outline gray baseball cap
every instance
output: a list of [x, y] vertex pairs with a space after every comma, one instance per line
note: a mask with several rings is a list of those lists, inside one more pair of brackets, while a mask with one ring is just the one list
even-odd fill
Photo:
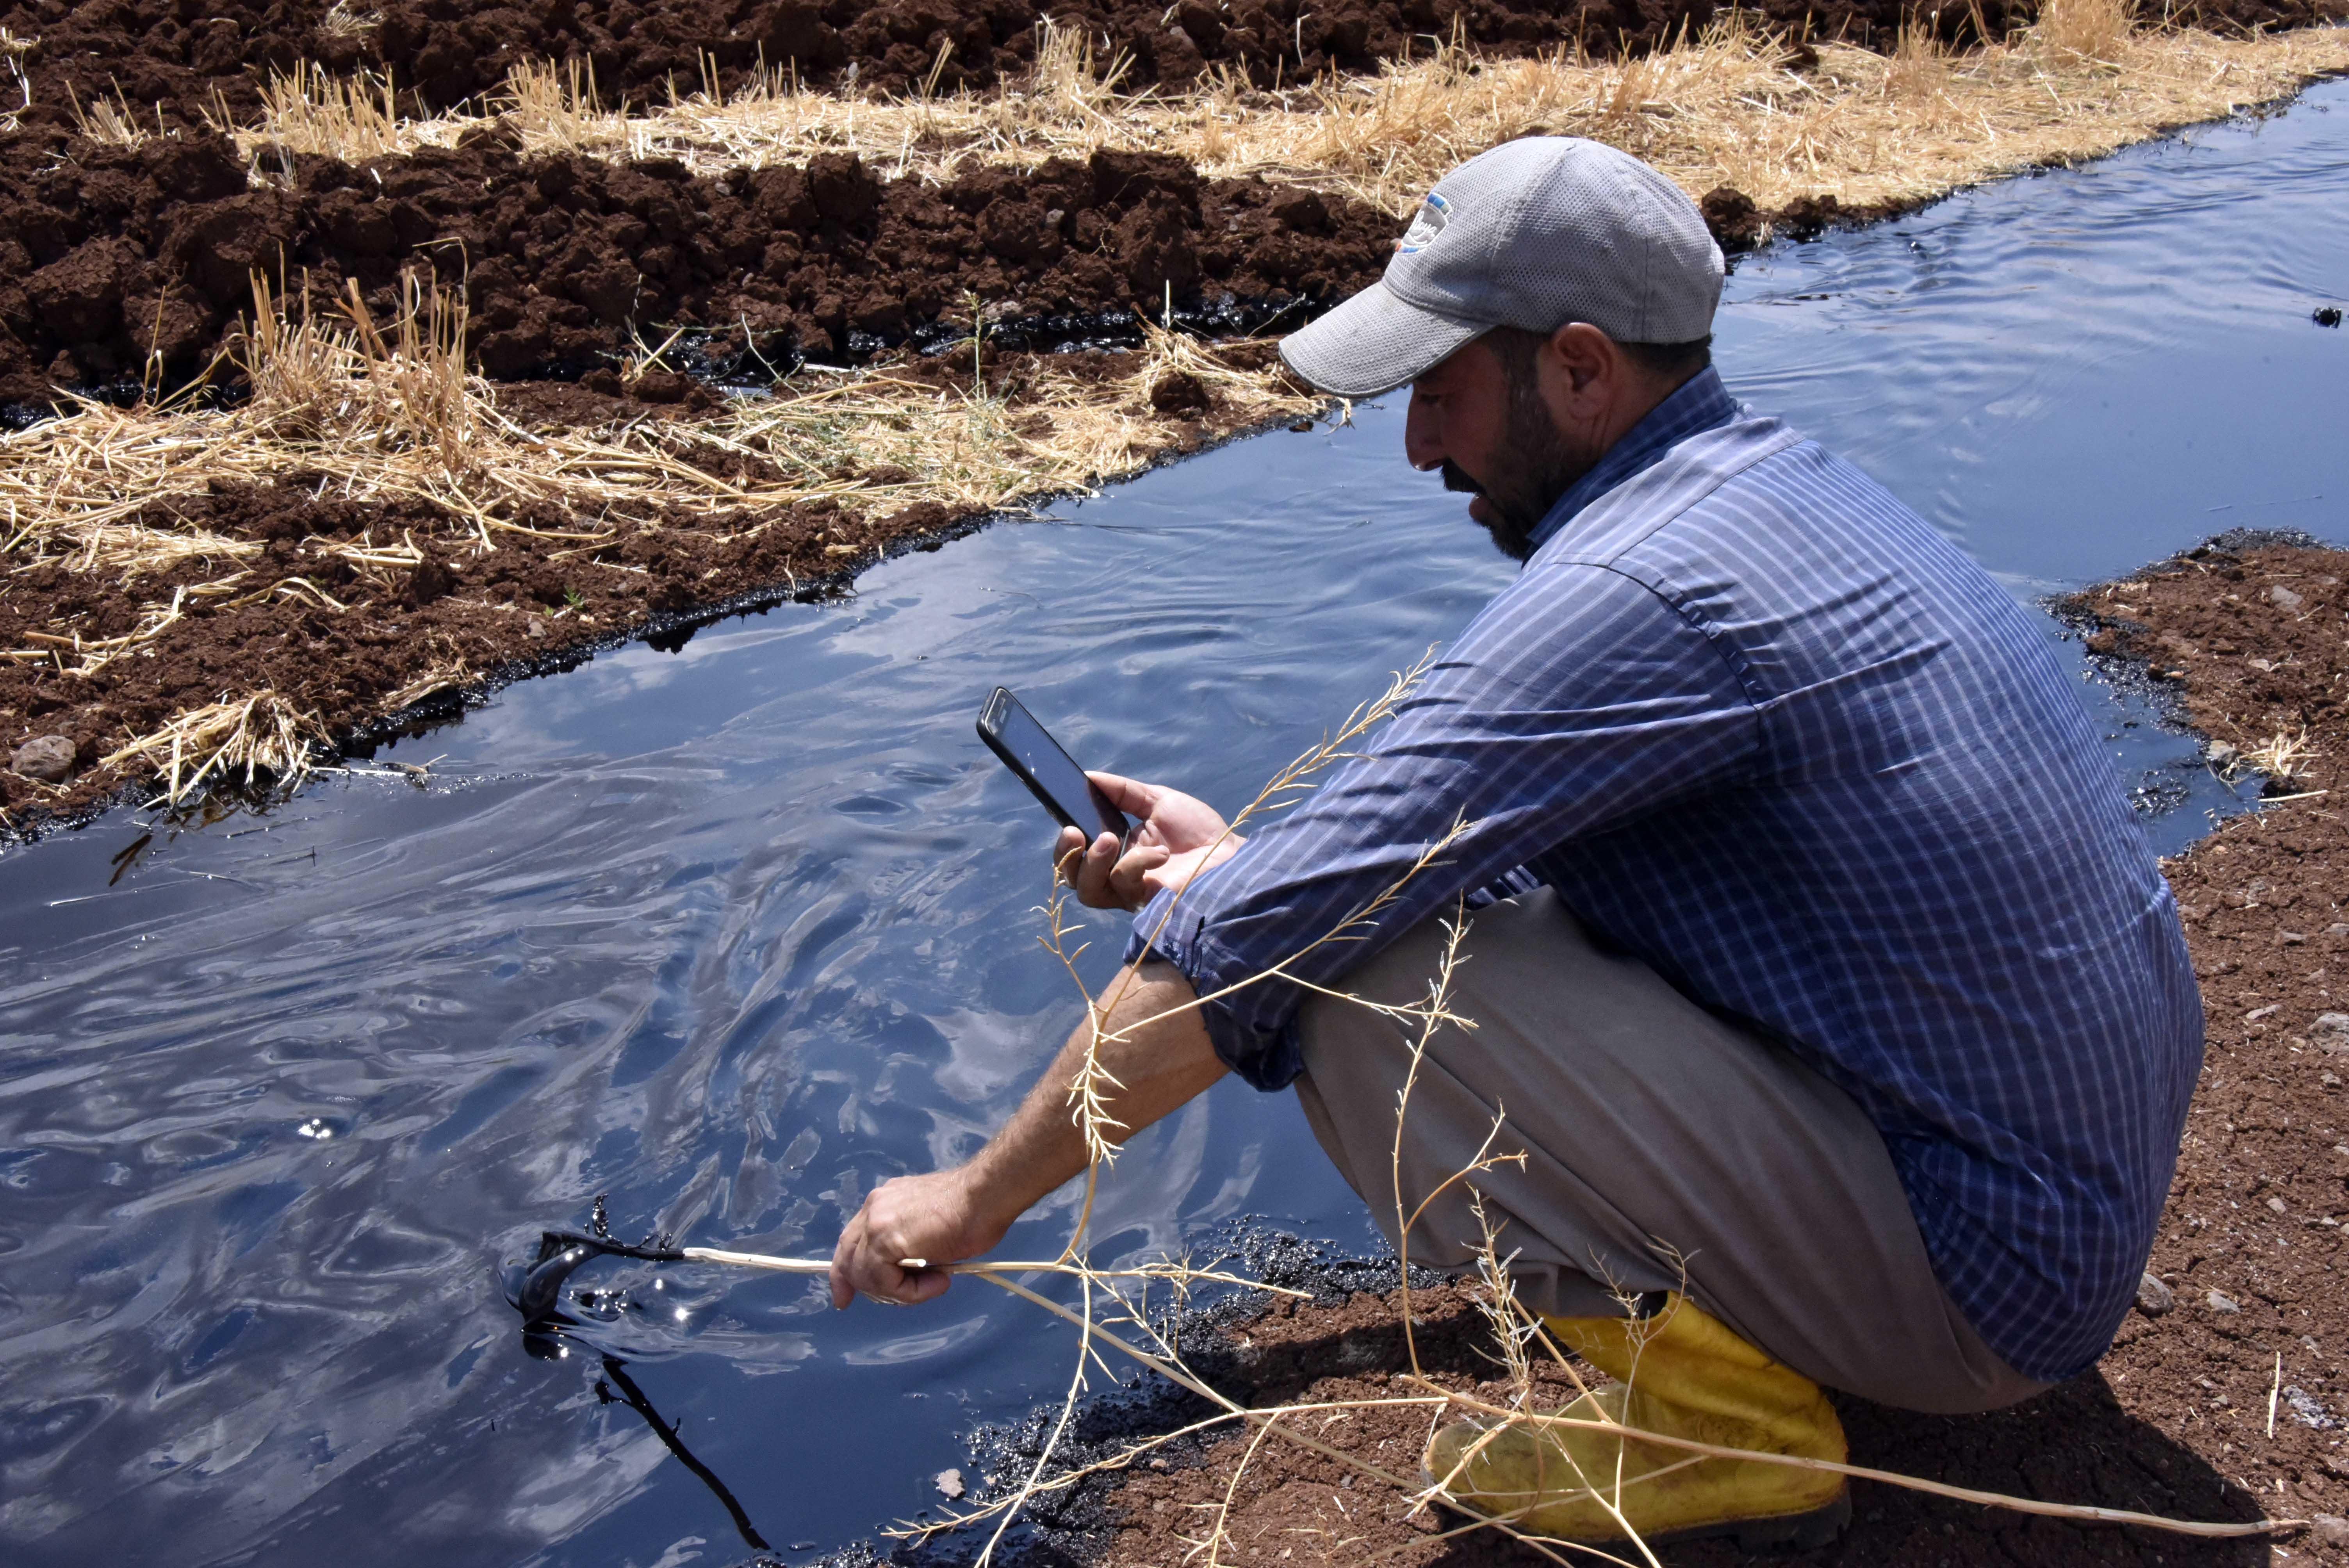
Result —
[[1683, 343], [1708, 336], [1723, 285], [1723, 261], [1696, 206], [1668, 177], [1617, 149], [1580, 138], [1535, 137], [1506, 142], [1471, 160], [1441, 180], [1424, 201], [1377, 283], [1281, 342], [1280, 355], [1292, 369], [1321, 390], [1349, 397], [1372, 397], [1413, 380], [1470, 340], [1500, 325], [1547, 334], [1571, 322], [1588, 322], [1619, 342]]

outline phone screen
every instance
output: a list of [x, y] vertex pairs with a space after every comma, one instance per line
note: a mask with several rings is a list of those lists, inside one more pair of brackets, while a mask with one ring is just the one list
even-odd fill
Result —
[[981, 736], [1063, 825], [1078, 826], [1090, 836], [1107, 830], [1123, 839], [1131, 824], [1091, 783], [1083, 771], [1008, 689], [998, 686], [982, 711], [978, 726]]

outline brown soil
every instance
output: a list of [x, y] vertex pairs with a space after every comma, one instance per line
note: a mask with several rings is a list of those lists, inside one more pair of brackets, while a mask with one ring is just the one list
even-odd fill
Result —
[[[208, 496], [159, 504], [140, 520], [151, 526], [190, 525], [264, 545], [238, 590], [298, 575], [355, 603], [340, 616], [286, 597], [188, 617], [153, 642], [154, 654], [119, 657], [88, 677], [67, 676], [52, 665], [15, 661], [0, 665], [0, 719], [9, 749], [39, 734], [72, 740], [79, 776], [59, 789], [0, 772], [0, 799], [17, 826], [104, 800], [126, 781], [96, 763], [133, 736], [152, 732], [175, 714], [231, 694], [272, 689], [299, 709], [316, 709], [339, 732], [378, 716], [386, 698], [436, 666], [458, 664], [481, 673], [633, 624], [714, 566], [709, 599], [799, 574], [821, 579], [840, 570], [825, 546], [840, 540], [877, 545], [886, 532], [818, 505], [692, 528], [675, 522], [646, 542], [623, 538], [590, 555], [559, 555], [564, 542], [508, 534], [492, 557], [447, 544], [432, 550], [400, 597], [368, 596], [347, 567], [316, 560], [317, 544], [350, 542], [370, 528], [378, 538], [457, 539], [457, 519], [423, 504], [359, 505], [318, 500], [302, 487], [216, 487]], [[225, 577], [228, 562], [193, 563], [118, 588], [47, 565], [17, 572], [0, 589], [0, 639], [12, 648], [35, 645], [29, 633], [103, 637], [131, 630], [142, 603], [170, 600], [172, 589]], [[531, 520], [556, 531], [566, 519]]]
[[[494, 552], [478, 550], [470, 524], [428, 505], [321, 501], [297, 474], [280, 486], [218, 486], [208, 495], [158, 503], [134, 521], [155, 528], [191, 527], [262, 548], [116, 582], [45, 563], [0, 573], [0, 649], [57, 648], [53, 661], [0, 657], [0, 827], [18, 832], [78, 818], [119, 795], [138, 776], [100, 766], [100, 758], [180, 713], [230, 696], [271, 690], [345, 737], [384, 718], [389, 698], [434, 671], [462, 670], [423, 707], [435, 717], [502, 679], [575, 662], [595, 647], [648, 632], [671, 647], [714, 613], [836, 591], [884, 554], [936, 544], [980, 520], [931, 501], [891, 511], [833, 499], [715, 519], [675, 516], [582, 545], [578, 520], [551, 513], [515, 520], [564, 539], [500, 531]], [[499, 408], [524, 427], [589, 426], [636, 417], [686, 417], [706, 391], [677, 377], [652, 401], [571, 385], [538, 383], [500, 389]], [[1241, 421], [1197, 378], [1175, 375], [1154, 389], [1170, 456], [1236, 433]], [[69, 642], [123, 635], [181, 588], [241, 573], [228, 600], [193, 600], [160, 637], [82, 677], [64, 673], [77, 659]], [[409, 537], [428, 550], [428, 564], [373, 583], [326, 552], [368, 532], [378, 543]], [[30, 739], [54, 735], [71, 743], [76, 775], [56, 786], [7, 770], [10, 756]], [[988, 366], [988, 388], [1016, 418], [1035, 362], [1006, 355]], [[930, 359], [900, 366], [898, 375], [967, 390], [968, 363]], [[1130, 355], [1055, 356], [1056, 372], [1131, 375]], [[350, 606], [338, 614], [266, 590], [298, 575]], [[909, 476], [887, 468], [833, 470], [832, 480], [897, 486]], [[1255, 343], [1219, 351], [1235, 368], [1262, 368], [1268, 350]], [[744, 458], [710, 449], [710, 469], [742, 480]]]
[[639, 335], [656, 343], [678, 325], [745, 337], [780, 371], [800, 349], [832, 356], [895, 343], [944, 316], [969, 322], [972, 301], [1011, 316], [1086, 315], [1205, 298], [1330, 303], [1371, 281], [1391, 252], [1393, 221], [1364, 204], [1255, 180], [1207, 181], [1170, 156], [1106, 151], [1025, 171], [975, 168], [944, 187], [880, 180], [850, 154], [704, 179], [669, 162], [623, 164], [566, 155], [524, 158], [495, 135], [479, 134], [460, 148], [350, 166], [323, 158], [295, 160], [292, 189], [252, 189], [228, 139], [200, 135], [130, 150], [78, 141], [67, 160], [0, 154], [0, 403], [44, 400], [49, 389], [137, 377], [156, 352], [171, 384], [202, 367], [252, 306], [254, 271], [307, 291], [322, 312], [353, 282], [380, 320], [395, 315], [401, 272], [423, 266], [467, 291], [478, 363], [495, 377], [608, 363]]
[[[1106, 1501], [1116, 1527], [1099, 1559], [1118, 1568], [1179, 1563], [1230, 1492], [1228, 1563], [1355, 1563], [1375, 1560], [1414, 1565], [1534, 1564], [1547, 1560], [1490, 1532], [1432, 1540], [1466, 1522], [1456, 1514], [1413, 1511], [1405, 1495], [1276, 1436], [1260, 1444], [1233, 1491], [1233, 1474], [1249, 1441], [1244, 1435], [1156, 1469], [1137, 1465]], [[1857, 1463], [1907, 1471], [1950, 1484], [2214, 1520], [2257, 1518], [2251, 1499], [2219, 1470], [2117, 1398], [2110, 1371], [2075, 1382], [2021, 1408], [1963, 1421], [1910, 1416], [1847, 1399], [1838, 1401]], [[2092, 1563], [2266, 1563], [2266, 1544], [2202, 1543], [2104, 1528], [2085, 1529], [1933, 1500], [1877, 1483], [1855, 1482], [1857, 1522], [1832, 1551], [1805, 1558], [1775, 1555], [1767, 1561], [1851, 1564], [2021, 1563], [2056, 1568]], [[1334, 1402], [1402, 1398], [1415, 1391], [1403, 1376], [1394, 1296], [1359, 1295], [1339, 1308], [1314, 1306], [1268, 1315], [1240, 1330], [1254, 1346], [1297, 1339], [1292, 1357], [1326, 1367], [1340, 1357], [1330, 1342], [1368, 1334], [1384, 1341], [1378, 1370], [1319, 1377], [1299, 1387], [1245, 1387], [1256, 1401]], [[1509, 1392], [1475, 1356], [1491, 1348], [1474, 1305], [1456, 1294], [1415, 1292], [1423, 1367], [1436, 1386], [1505, 1403]], [[1293, 1417], [1309, 1435], [1406, 1480], [1415, 1480], [1433, 1415], [1431, 1408], [1384, 1408]], [[1727, 1542], [1692, 1543], [1660, 1553], [1674, 1568], [1724, 1568], [1744, 1559]], [[1537, 1375], [1537, 1399], [1553, 1408], [1573, 1397], [1570, 1385], [1554, 1366]]]
[[[2341, 1223], [2349, 1214], [2349, 997], [2331, 994], [2332, 966], [2349, 967], [2349, 813], [2336, 790], [2349, 777], [2338, 743], [2349, 686], [2349, 552], [2240, 542], [2210, 545], [2062, 606], [2118, 674], [2147, 674], [2173, 689], [2193, 727], [2244, 749], [2305, 727], [2317, 750], [2299, 778], [2270, 783], [2271, 800], [2167, 865], [2183, 910], [2209, 1018], [2209, 1055], [2153, 1266], [2174, 1305], [2140, 1304], [2097, 1369], [2015, 1409], [1968, 1419], [1920, 1417], [1839, 1398], [1856, 1462], [1968, 1487], [2201, 1520], [2315, 1519], [2315, 1529], [2265, 1541], [2203, 1542], [2152, 1532], [2059, 1523], [1856, 1482], [1857, 1522], [1834, 1548], [1797, 1561], [1838, 1564], [2349, 1563], [2349, 1293], [2343, 1290]], [[1260, 1446], [1233, 1496], [1227, 1563], [1491, 1563], [1542, 1561], [1483, 1532], [1441, 1543], [1394, 1492], [1276, 1438]], [[1247, 1444], [1225, 1438], [1198, 1460], [1131, 1472], [1107, 1501], [1118, 1528], [1105, 1555], [1115, 1565], [1177, 1563], [1206, 1529]], [[1256, 1345], [1374, 1335], [1379, 1342], [1350, 1362], [1382, 1370], [1247, 1391], [1257, 1400], [1374, 1398], [1395, 1394], [1394, 1304], [1365, 1295], [1340, 1308], [1282, 1306], [1237, 1332]], [[1301, 1417], [1314, 1434], [1397, 1474], [1415, 1475], [1428, 1413], [1362, 1409], [1340, 1421]], [[1439, 1343], [1475, 1337], [1462, 1299], [1419, 1296]], [[1667, 1563], [1724, 1566], [1740, 1559], [1725, 1543], [1668, 1550]], [[1489, 1372], [1446, 1352], [1432, 1357], [1448, 1386]]]
[[[440, 110], [497, 88], [513, 64], [544, 57], [588, 61], [605, 98], [644, 101], [702, 86], [706, 67], [730, 89], [765, 66], [792, 67], [810, 86], [904, 91], [927, 78], [946, 48], [940, 88], [980, 87], [1020, 75], [1033, 60], [1037, 24], [1049, 14], [1132, 57], [1128, 84], [1185, 84], [1211, 66], [1236, 66], [1259, 87], [1308, 79], [1329, 68], [1363, 72], [1455, 32], [1487, 52], [1516, 55], [1577, 44], [1596, 54], [1649, 47], [1715, 15], [1712, 0], [1235, 0], [1226, 4], [1152, 0], [987, 0], [957, 6], [944, 0], [542, 0], [514, 6], [497, 0], [398, 0], [381, 6], [309, 0], [200, 5], [193, 0], [16, 0], [0, 8], [0, 26], [38, 44], [26, 55], [32, 125], [71, 127], [75, 108], [119, 96], [146, 119], [192, 128], [217, 101], [249, 119], [270, 71], [313, 60], [337, 71], [387, 70], [413, 100]], [[1775, 27], [1888, 47], [1914, 6], [1906, 0], [1764, 0], [1756, 8]], [[2169, 15], [2207, 26], [2298, 26], [2342, 14], [2340, 0], [2193, 0]], [[2030, 0], [1982, 0], [1981, 14], [1993, 34], [2030, 18]], [[1953, 42], [1972, 34], [1970, 6], [1930, 7]]]

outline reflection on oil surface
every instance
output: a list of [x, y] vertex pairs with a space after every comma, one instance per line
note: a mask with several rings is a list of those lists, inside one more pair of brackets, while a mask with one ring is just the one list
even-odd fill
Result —
[[[1338, 433], [1276, 434], [870, 573], [855, 600], [725, 624], [669, 654], [636, 645], [523, 688], [422, 743], [437, 781], [329, 779], [279, 810], [146, 843], [131, 812], [0, 860], [0, 1540], [11, 1563], [678, 1563], [827, 1549], [933, 1501], [926, 1477], [960, 1460], [955, 1432], [1059, 1387], [1069, 1344], [1053, 1325], [967, 1287], [924, 1312], [829, 1311], [810, 1282], [599, 1259], [566, 1360], [525, 1357], [502, 1290], [548, 1227], [580, 1224], [600, 1191], [621, 1234], [815, 1253], [873, 1181], [965, 1153], [1003, 1113], [1077, 1012], [1064, 978], [1033, 940], [1048, 823], [970, 733], [978, 697], [1008, 683], [1083, 758], [1232, 801], [1496, 589], [1507, 569], [1432, 480], [1403, 469], [1393, 405]], [[2117, 571], [2235, 523], [2342, 531], [2336, 437], [2349, 413], [2349, 336], [2311, 325], [2312, 306], [2349, 296], [2349, 88], [2327, 87], [2287, 115], [1963, 197], [1899, 223], [1751, 261], [1733, 282], [1720, 346], [1733, 387], [1856, 456], [2029, 595]], [[1287, 1102], [1228, 1086], [1136, 1142], [1103, 1191], [1103, 1257], [1171, 1246], [1243, 1211], [1354, 1244], [1370, 1233]], [[2175, 740], [2085, 684], [2127, 769], [2186, 799], [2152, 826], [2174, 848], [2222, 797]], [[1064, 1202], [1007, 1243], [1056, 1247]]]

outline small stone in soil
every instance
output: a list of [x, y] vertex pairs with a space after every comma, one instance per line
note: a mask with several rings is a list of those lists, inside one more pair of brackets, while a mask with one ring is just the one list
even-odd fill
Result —
[[2320, 1399], [2295, 1385], [2284, 1387], [2282, 1390], [2283, 1400], [2289, 1407], [2295, 1420], [2313, 1429], [2330, 1429], [2339, 1424]]
[[2240, 1305], [2233, 1299], [2212, 1288], [2206, 1295], [2206, 1304], [2210, 1310], [2222, 1314], [2234, 1314], [2240, 1311]]
[[2267, 596], [2272, 603], [2287, 612], [2296, 612], [2302, 608], [2305, 602], [2303, 596], [2289, 588], [2277, 584], [2270, 587]]
[[2176, 1297], [2170, 1288], [2152, 1273], [2148, 1272], [2142, 1276], [2137, 1294], [2137, 1307], [2147, 1317], [2157, 1317], [2173, 1310]]
[[968, 1490], [959, 1469], [949, 1469], [937, 1473], [935, 1479], [936, 1487], [940, 1493], [949, 1500], [959, 1500]]
[[21, 776], [53, 784], [64, 782], [72, 771], [76, 750], [75, 743], [67, 737], [50, 735], [35, 738], [16, 748], [11, 758], [10, 769]]
[[2349, 1521], [2337, 1516], [2319, 1514], [2311, 1520], [2312, 1533], [2317, 1540], [2330, 1545], [2349, 1546]]

